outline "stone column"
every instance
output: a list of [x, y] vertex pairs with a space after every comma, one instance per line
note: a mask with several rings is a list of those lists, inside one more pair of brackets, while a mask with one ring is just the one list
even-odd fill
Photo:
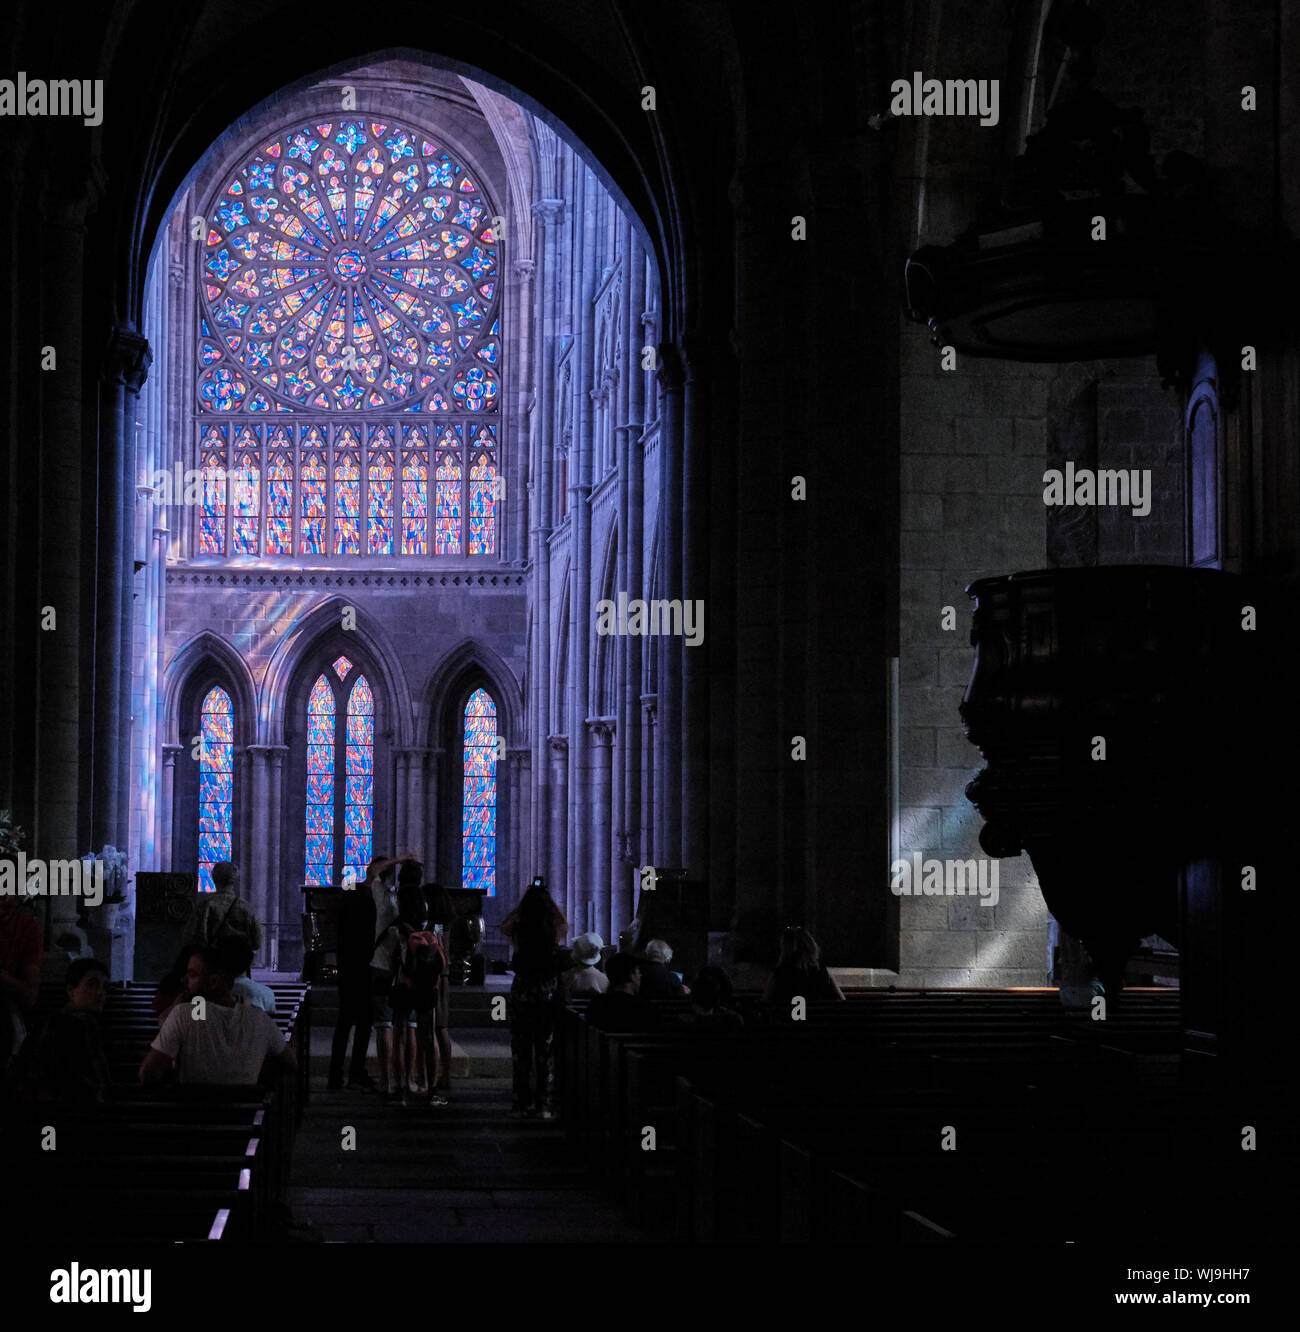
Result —
[[515, 279], [518, 332], [515, 341], [515, 362], [520, 370], [511, 421], [510, 479], [506, 499], [509, 515], [510, 543], [509, 558], [519, 569], [527, 566], [529, 554], [529, 536], [526, 498], [530, 484], [529, 467], [530, 460], [528, 406], [531, 394], [536, 392], [536, 381], [532, 373], [532, 347], [534, 320], [532, 284], [535, 272], [535, 260], [519, 259], [513, 263], [511, 271]]
[[99, 439], [98, 547], [96, 552], [97, 598], [94, 664], [91, 846], [96, 850], [110, 843], [120, 848], [126, 845], [129, 778], [131, 588], [133, 584], [133, 546], [130, 522], [134, 497], [133, 479], [128, 475], [133, 456], [133, 425], [137, 398], [152, 359], [147, 341], [132, 330], [117, 327], [111, 333], [103, 361]]
[[[46, 170], [40, 201], [39, 226], [33, 231], [41, 246], [31, 285], [39, 288], [39, 344], [54, 348], [57, 369], [37, 370], [39, 347], [28, 344], [26, 327], [11, 345], [22, 348], [25, 389], [10, 385], [21, 415], [29, 409], [21, 393], [38, 394], [40, 429], [36, 440], [28, 428], [13, 431], [19, 462], [12, 496], [19, 510], [7, 534], [15, 541], [17, 568], [34, 572], [39, 558], [39, 578], [16, 576], [7, 588], [15, 615], [22, 613], [24, 631], [11, 639], [19, 659], [8, 665], [6, 685], [15, 689], [15, 730], [33, 726], [36, 751], [31, 764], [15, 763], [14, 784], [26, 786], [35, 805], [34, 818], [17, 817], [28, 834], [28, 851], [50, 859], [75, 857], [92, 848], [78, 845], [78, 805], [83, 773], [80, 717], [87, 704], [82, 691], [81, 667], [90, 591], [82, 587], [87, 543], [93, 541], [94, 510], [82, 494], [85, 405], [83, 394], [83, 265], [86, 211], [96, 206], [103, 184], [102, 172], [94, 171], [91, 179], [70, 164], [36, 159]], [[57, 921], [76, 919], [75, 898], [49, 898], [50, 939], [58, 937]], [[57, 611], [56, 629], [40, 629], [40, 608], [49, 605]], [[38, 524], [39, 540], [28, 541], [21, 511]], [[10, 177], [14, 200], [19, 202], [34, 182], [22, 188]], [[28, 484], [33, 473], [40, 478], [35, 494]], [[30, 693], [22, 688], [24, 677], [33, 685]], [[97, 852], [109, 837], [93, 842]]]
[[702, 380], [705, 369], [702, 343], [697, 338], [686, 339], [682, 434], [683, 580], [681, 593], [684, 613], [687, 601], [697, 601], [703, 612], [703, 636], [695, 647], [682, 638], [681, 753], [681, 798], [682, 864], [693, 878], [704, 878], [708, 870], [709, 784], [709, 654], [710, 608], [707, 599], [709, 577], [708, 540], [709, 483]]
[[515, 885], [519, 885], [537, 873], [544, 873], [543, 862], [528, 859], [532, 851], [531, 748], [520, 748], [513, 751], [515, 762], [512, 790], [512, 811], [516, 820], [512, 825], [511, 854]]
[[170, 871], [174, 868], [173, 855], [174, 804], [175, 796], [175, 769], [177, 756], [184, 752], [183, 746], [174, 744], [163, 744], [162, 751], [161, 826], [158, 868], [163, 871]]
[[[656, 755], [656, 854], [676, 865], [682, 864], [682, 639], [664, 634], [654, 641], [658, 656]], [[659, 557], [663, 574], [662, 595], [669, 599], [683, 597], [682, 507], [683, 371], [678, 351], [672, 344], [661, 344], [661, 379], [664, 397], [664, 421], [660, 441], [660, 492], [658, 504]]]
[[567, 823], [568, 803], [568, 740], [561, 736], [549, 736], [551, 770], [550, 795], [551, 800], [550, 861], [546, 871], [548, 884], [557, 900], [565, 903], [566, 918], [573, 922], [572, 884], [568, 869]]
[[[405, 847], [421, 858], [421, 865], [426, 864], [424, 857], [425, 831], [424, 815], [425, 805], [424, 787], [425, 775], [425, 749], [412, 748], [405, 751], [407, 762], [406, 803], [407, 819]], [[426, 880], [434, 877], [426, 872]]]
[[[273, 918], [272, 909], [276, 901], [271, 886], [275, 863], [270, 859], [271, 839], [271, 823], [278, 823], [279, 811], [273, 795], [277, 757], [282, 747], [250, 744], [241, 756], [247, 758], [250, 778], [242, 788], [245, 794], [240, 803], [242, 830], [241, 843], [248, 847], [246, 900], [261, 922], [266, 923]], [[258, 966], [266, 965], [270, 938], [264, 938], [262, 954], [255, 960]]]
[[[288, 746], [268, 746], [270, 774], [270, 798], [266, 824], [268, 848], [267, 860], [269, 871], [266, 885], [267, 915], [262, 918], [264, 925], [273, 924], [278, 928], [288, 914], [284, 903], [291, 887], [293, 894], [293, 923], [301, 924], [301, 898], [297, 891], [300, 884], [288, 884], [283, 839], [285, 824], [285, 812], [283, 800], [283, 771], [289, 751]], [[273, 931], [267, 928], [264, 949], [268, 965], [280, 969], [278, 932], [273, 939]]]
[[[394, 763], [393, 794], [394, 816], [394, 854], [401, 854], [410, 849], [408, 839], [408, 802], [409, 752], [404, 749], [394, 749], [393, 754]], [[375, 844], [372, 838], [372, 851]]]
[[426, 780], [424, 797], [425, 819], [425, 832], [424, 847], [426, 859], [426, 876], [439, 882], [446, 882], [440, 862], [440, 834], [441, 826], [439, 806], [439, 776], [446, 752], [444, 748], [434, 748], [425, 751]]
[[534, 334], [536, 399], [533, 426], [532, 537], [534, 602], [532, 660], [532, 742], [534, 750], [535, 807], [533, 861], [539, 869], [546, 863], [552, 796], [547, 738], [550, 727], [551, 656], [552, 640], [551, 565], [549, 542], [553, 504], [556, 371], [559, 272], [556, 261], [557, 231], [564, 214], [564, 200], [550, 197], [533, 204], [532, 211], [540, 233], [534, 252], [540, 256], [540, 274], [536, 283]]
[[[614, 734], [613, 718], [602, 718], [587, 722], [592, 756], [589, 801], [589, 820], [592, 831], [588, 880], [580, 904], [582, 915], [574, 928], [582, 930], [594, 929], [610, 940], [611, 799], [612, 745]], [[587, 902], [591, 903], [592, 911], [585, 910]]]
[[642, 749], [642, 822], [640, 832], [640, 846], [639, 865], [658, 864], [664, 861], [655, 835], [658, 824], [657, 809], [661, 794], [656, 760], [657, 746], [657, 695], [642, 695], [641, 700], [644, 722]]

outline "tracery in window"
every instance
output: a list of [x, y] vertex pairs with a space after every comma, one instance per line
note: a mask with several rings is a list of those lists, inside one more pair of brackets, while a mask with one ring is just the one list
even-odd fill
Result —
[[[492, 204], [454, 152], [427, 133], [384, 117], [298, 123], [262, 141], [229, 175], [209, 202], [199, 297], [197, 410], [205, 498], [196, 536], [199, 556], [335, 556], [490, 555], [497, 550], [491, 480], [498, 466], [496, 426], [475, 429], [501, 399], [500, 247]], [[243, 421], [235, 439], [210, 420], [214, 413]], [[429, 533], [429, 467], [435, 469], [434, 534]], [[433, 438], [410, 414], [440, 416]], [[293, 418], [270, 427], [255, 419], [268, 413]]]
[[482, 890], [492, 897], [495, 893], [496, 827], [496, 706], [490, 695], [481, 688], [474, 691], [466, 705], [464, 715], [462, 887]]
[[204, 698], [201, 708], [201, 722], [198, 873], [200, 891], [211, 892], [215, 890], [211, 872], [213, 864], [231, 858], [233, 815], [233, 711], [229, 694], [219, 686], [213, 686]]

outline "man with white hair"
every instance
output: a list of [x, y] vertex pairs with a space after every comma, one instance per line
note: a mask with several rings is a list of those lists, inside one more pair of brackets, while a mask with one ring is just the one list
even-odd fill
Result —
[[673, 958], [673, 950], [667, 942], [661, 939], [652, 939], [645, 945], [644, 958], [640, 965], [641, 981], [639, 993], [645, 999], [675, 998], [689, 995], [690, 991], [667, 965]]

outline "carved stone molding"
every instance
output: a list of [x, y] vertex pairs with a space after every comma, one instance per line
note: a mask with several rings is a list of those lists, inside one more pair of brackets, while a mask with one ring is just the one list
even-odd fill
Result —
[[103, 362], [103, 377], [106, 382], [121, 384], [137, 394], [145, 382], [152, 360], [152, 354], [147, 339], [136, 333], [123, 329], [114, 329], [110, 335]]
[[525, 586], [526, 575], [515, 573], [466, 574], [408, 573], [305, 573], [295, 570], [267, 570], [247, 571], [218, 568], [212, 569], [170, 568], [166, 571], [168, 585], [244, 588], [251, 587], [348, 587], [352, 586], [408, 588], [439, 587], [512, 588]]
[[531, 213], [543, 226], [557, 224], [563, 217], [565, 203], [564, 199], [543, 199], [531, 204]]
[[595, 718], [586, 720], [586, 725], [594, 747], [599, 748], [605, 748], [612, 745], [616, 729], [616, 718]]

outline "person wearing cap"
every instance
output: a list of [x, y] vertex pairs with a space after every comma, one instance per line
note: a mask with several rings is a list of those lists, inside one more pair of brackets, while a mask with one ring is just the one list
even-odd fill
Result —
[[603, 940], [598, 933], [589, 932], [577, 937], [572, 944], [571, 953], [575, 964], [561, 974], [561, 987], [565, 999], [580, 995], [605, 993], [608, 988], [608, 979], [598, 967], [604, 946]]

